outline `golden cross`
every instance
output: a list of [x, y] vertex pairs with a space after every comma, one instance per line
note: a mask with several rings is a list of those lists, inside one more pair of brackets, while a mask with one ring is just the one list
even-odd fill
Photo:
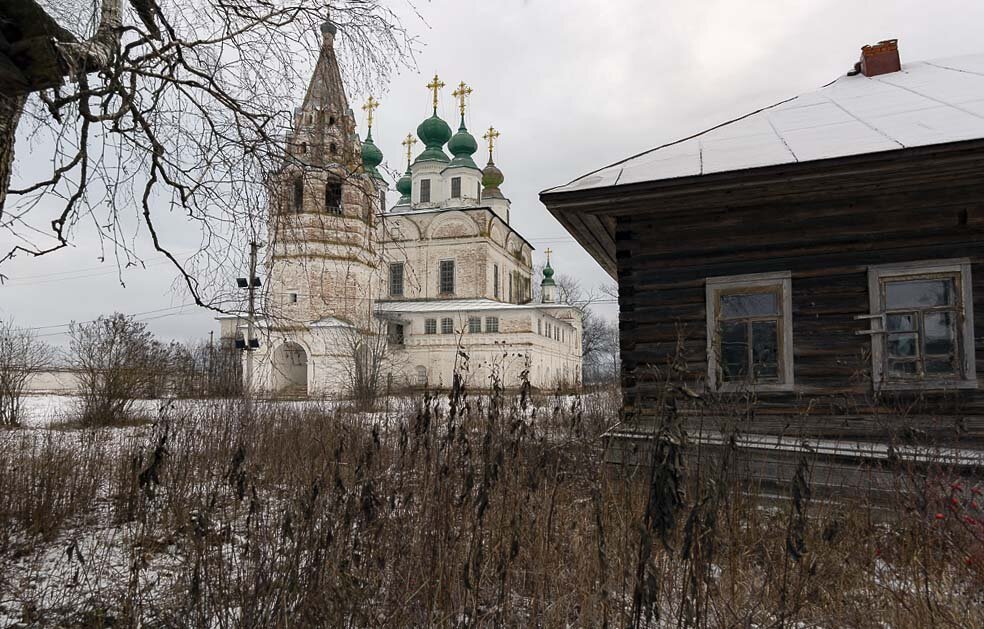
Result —
[[366, 103], [362, 107], [363, 110], [367, 112], [367, 127], [371, 130], [373, 123], [373, 113], [376, 108], [381, 104], [370, 95]]
[[552, 252], [552, 248], [547, 248], [546, 250], [545, 248], [546, 260], [548, 266], [550, 263], [550, 256]]
[[431, 83], [426, 85], [427, 88], [433, 91], [433, 102], [434, 112], [436, 113], [438, 102], [438, 93], [441, 88], [445, 87], [446, 84], [440, 80], [436, 73]]
[[412, 147], [417, 143], [417, 139], [411, 134], [408, 134], [404, 140], [402, 141], [402, 145], [406, 146], [408, 167], [411, 160], [412, 152]]
[[494, 144], [495, 140], [500, 137], [501, 134], [491, 126], [490, 126], [487, 132], [483, 136], [484, 139], [487, 140], [489, 147], [489, 156], [490, 162], [492, 159]]
[[464, 116], [466, 105], [466, 97], [470, 95], [473, 91], [473, 89], [462, 81], [456, 90], [452, 92], [452, 96], [459, 99], [459, 106], [462, 118]]

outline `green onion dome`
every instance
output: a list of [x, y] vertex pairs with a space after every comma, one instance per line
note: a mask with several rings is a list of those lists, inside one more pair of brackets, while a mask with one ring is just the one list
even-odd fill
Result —
[[477, 170], [478, 168], [471, 156], [478, 150], [477, 140], [466, 130], [463, 116], [458, 130], [448, 143], [448, 149], [454, 157], [449, 166], [464, 166], [473, 168]]
[[555, 282], [553, 279], [554, 271], [550, 265], [550, 261], [547, 261], [543, 269], [543, 279], [540, 286], [554, 286]]
[[380, 149], [374, 144], [370, 129], [365, 140], [361, 144], [361, 155], [364, 171], [377, 179], [383, 179], [377, 168], [383, 159], [383, 155]]
[[482, 171], [483, 174], [482, 179], [483, 190], [482, 197], [503, 197], [498, 187], [504, 182], [504, 176], [502, 172], [494, 163], [491, 159]]
[[432, 161], [449, 162], [450, 160], [442, 149], [452, 136], [450, 126], [435, 113], [420, 124], [417, 129], [417, 135], [427, 148], [416, 158], [415, 162], [424, 161]]
[[402, 195], [396, 205], [405, 205], [411, 203], [411, 197], [412, 185], [411, 172], [409, 166], [405, 174], [396, 182], [396, 189]]

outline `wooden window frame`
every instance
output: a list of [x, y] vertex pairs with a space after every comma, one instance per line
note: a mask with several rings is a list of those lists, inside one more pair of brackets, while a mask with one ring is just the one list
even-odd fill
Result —
[[[972, 275], [970, 259], [965, 258], [958, 259], [930, 260], [872, 266], [868, 267], [869, 315], [857, 318], [870, 320], [871, 329], [856, 332], [862, 335], [869, 335], [871, 339], [872, 383], [875, 390], [977, 389], [978, 385], [976, 372]], [[954, 377], [914, 378], [888, 378], [885, 374], [885, 313], [882, 306], [884, 302], [884, 280], [928, 279], [952, 276], [957, 282], [956, 294], [960, 301], [957, 305], [957, 349], [962, 373]]]
[[[787, 271], [705, 278], [707, 373], [707, 381], [709, 390], [720, 392], [751, 391], [756, 392], [776, 392], [791, 391], [795, 389], [793, 339], [791, 273]], [[779, 382], [722, 382], [720, 376], [720, 340], [718, 336], [718, 326], [721, 295], [768, 290], [778, 290], [779, 315], [780, 323], [777, 338], [779, 346], [777, 354]]]

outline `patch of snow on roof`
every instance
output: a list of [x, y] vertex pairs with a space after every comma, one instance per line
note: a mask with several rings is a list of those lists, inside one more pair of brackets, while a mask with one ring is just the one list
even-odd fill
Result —
[[651, 150], [589, 174], [547, 192], [563, 192], [740, 170], [984, 138], [984, 54], [904, 65], [901, 71], [869, 78], [863, 75], [844, 76], [815, 91], [784, 101], [690, 137]]

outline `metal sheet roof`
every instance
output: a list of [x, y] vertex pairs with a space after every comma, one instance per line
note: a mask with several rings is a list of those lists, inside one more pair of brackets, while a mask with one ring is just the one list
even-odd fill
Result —
[[377, 302], [375, 307], [377, 312], [384, 313], [439, 312], [462, 312], [524, 309], [528, 310], [541, 309], [568, 309], [573, 307], [566, 304], [549, 304], [535, 303], [519, 304], [505, 303], [489, 299], [478, 298], [476, 299], [456, 299], [412, 301], [387, 301]]
[[905, 64], [901, 71], [869, 78], [862, 75], [844, 76], [815, 91], [789, 99], [681, 140], [663, 145], [589, 174], [547, 192], [566, 192], [739, 170], [984, 138], [984, 54]]

